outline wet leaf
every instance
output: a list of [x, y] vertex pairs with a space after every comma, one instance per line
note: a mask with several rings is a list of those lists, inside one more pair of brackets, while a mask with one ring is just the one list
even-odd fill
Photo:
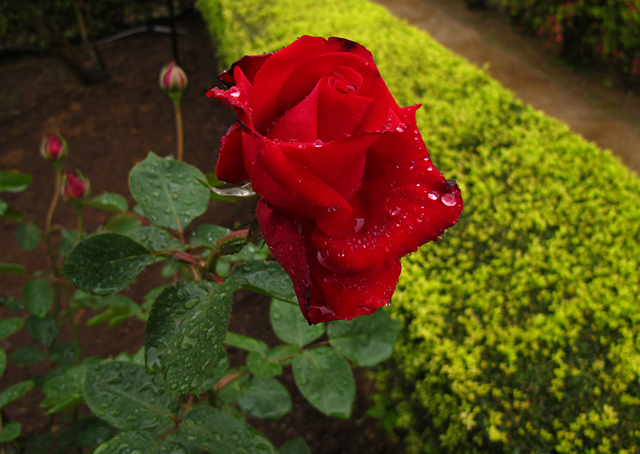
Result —
[[212, 248], [218, 240], [232, 232], [232, 230], [221, 226], [209, 224], [202, 224], [196, 227], [190, 239], [190, 244], [194, 247], [205, 247]]
[[56, 442], [65, 453], [70, 453], [78, 450], [83, 447], [88, 447], [93, 448], [103, 443], [116, 435], [120, 431], [92, 414], [75, 422], [56, 438]]
[[250, 352], [246, 360], [246, 364], [250, 371], [257, 377], [271, 377], [281, 375], [283, 370], [283, 365], [277, 362], [273, 362], [265, 355], [254, 352]]
[[2, 262], [0, 265], [0, 274], [8, 274], [23, 275], [27, 274], [27, 270], [24, 266], [17, 264]]
[[103, 295], [116, 292], [127, 286], [154, 258], [150, 250], [125, 235], [113, 233], [106, 233], [88, 238], [77, 245], [66, 260], [61, 272], [77, 287], [87, 292], [99, 295]]
[[65, 366], [72, 365], [75, 361], [75, 348], [73, 344], [63, 343], [56, 343], [51, 349], [49, 357], [52, 362]]
[[291, 440], [282, 445], [279, 450], [279, 454], [311, 454], [311, 451], [304, 439], [304, 438], [300, 437], [293, 440]]
[[26, 380], [18, 383], [8, 388], [0, 393], [0, 409], [9, 403], [21, 397], [29, 391], [33, 387], [34, 383], [32, 380]]
[[117, 233], [124, 233], [142, 226], [142, 222], [136, 215], [129, 213], [122, 212], [115, 215], [109, 220], [105, 226], [105, 230], [110, 231]]
[[227, 280], [235, 280], [242, 288], [286, 301], [298, 305], [297, 301], [291, 280], [277, 262], [252, 261], [248, 261], [234, 267]]
[[143, 366], [121, 361], [109, 361], [87, 368], [84, 383], [84, 394], [88, 405], [97, 416], [115, 426], [127, 430], [144, 430], [150, 432], [165, 433], [173, 424], [171, 419], [178, 409], [178, 397], [168, 391], [163, 378], [157, 375], [153, 376], [147, 375]]
[[[237, 398], [244, 389], [248, 386], [250, 377], [246, 373], [238, 376], [221, 388], [218, 393], [218, 397], [223, 401], [227, 403], [232, 403], [236, 402]], [[229, 373], [231, 374], [231, 370]]]
[[342, 418], [348, 418], [351, 413], [355, 395], [355, 381], [350, 367], [346, 360], [332, 348], [326, 347], [318, 347], [303, 352], [294, 358], [293, 365], [293, 373], [296, 384], [305, 398], [316, 408], [325, 414]]
[[292, 411], [292, 402], [288, 391], [276, 378], [267, 377], [265, 378], [254, 378], [246, 388], [237, 396], [237, 402], [244, 411], [253, 416], [261, 418], [277, 419]]
[[53, 288], [48, 280], [39, 278], [29, 280], [25, 285], [23, 292], [24, 303], [29, 310], [38, 317], [43, 318], [49, 311], [53, 303], [54, 295]]
[[329, 323], [328, 332], [331, 344], [335, 349], [359, 366], [373, 366], [389, 358], [392, 354], [396, 339], [400, 326], [400, 322], [393, 320], [385, 310], [380, 308], [374, 314], [360, 316], [351, 321], [335, 321]]
[[171, 391], [182, 393], [191, 392], [196, 393], [200, 392], [209, 375], [215, 368], [217, 356], [227, 332], [231, 311], [233, 293], [236, 289], [233, 282], [219, 285], [208, 282], [179, 281], [164, 290], [155, 301], [149, 317], [145, 334], [145, 346], [147, 370], [151, 373], [162, 372]]
[[251, 183], [247, 183], [241, 186], [236, 187], [224, 188], [217, 188], [209, 184], [206, 180], [201, 178], [197, 178], [197, 180], [203, 187], [208, 189], [216, 195], [225, 199], [228, 198], [248, 198], [257, 195], [252, 188]]
[[106, 192], [102, 194], [89, 200], [85, 200], [84, 204], [95, 208], [109, 211], [113, 211], [124, 212], [128, 210], [128, 203], [125, 197], [118, 194]]
[[0, 297], [0, 306], [2, 306], [12, 311], [20, 311], [25, 309], [24, 303], [20, 300], [17, 299], [13, 297]]
[[260, 340], [256, 339], [246, 336], [231, 332], [227, 332], [224, 342], [227, 345], [242, 349], [247, 351], [260, 353], [261, 354], [266, 354], [268, 349], [267, 344]]
[[36, 248], [40, 242], [41, 234], [40, 228], [36, 224], [28, 223], [21, 223], [16, 229], [16, 240], [18, 244], [22, 249], [26, 251], [30, 251]]
[[132, 194], [150, 221], [156, 225], [177, 230], [184, 230], [193, 219], [206, 211], [209, 200], [209, 192], [197, 182], [196, 178], [205, 179], [204, 174], [195, 167], [180, 161], [163, 159], [150, 152], [147, 158], [135, 166], [130, 173], [129, 183]]
[[189, 450], [185, 444], [177, 439], [174, 435], [169, 435], [167, 438], [141, 431], [137, 432], [122, 432], [110, 440], [99, 446], [94, 452], [94, 454], [189, 454]]
[[34, 365], [46, 361], [46, 356], [44, 352], [36, 347], [29, 346], [19, 348], [10, 353], [9, 360], [17, 364], [24, 366]]
[[109, 327], [113, 327], [116, 326], [125, 320], [134, 316], [141, 319], [147, 318], [143, 314], [141, 308], [131, 299], [119, 294], [115, 294], [102, 299], [101, 305], [109, 307], [104, 311], [87, 321], [87, 326], [96, 326], [103, 323], [109, 323]]
[[230, 359], [228, 354], [225, 349], [220, 349], [214, 365], [209, 374], [202, 387], [205, 390], [213, 388], [224, 376], [230, 365]]
[[50, 346], [57, 337], [58, 335], [58, 327], [56, 322], [52, 316], [46, 314], [43, 319], [33, 315], [27, 319], [27, 329], [33, 339], [37, 342]]
[[4, 339], [9, 336], [18, 331], [24, 326], [24, 319], [20, 317], [12, 317], [0, 321], [0, 340]]
[[0, 171], [0, 192], [19, 192], [24, 191], [33, 180], [31, 175], [12, 171]]
[[325, 331], [325, 324], [321, 323], [314, 325], [309, 325], [302, 314], [298, 306], [272, 298], [270, 313], [270, 317], [273, 328], [277, 336], [285, 342], [297, 345], [301, 347], [309, 343], [323, 335]]
[[218, 454], [273, 454], [277, 452], [269, 440], [242, 421], [231, 416], [221, 410], [208, 406], [199, 406], [190, 412], [180, 426], [177, 432], [177, 436], [206, 451]]
[[3, 427], [2, 426], [2, 431], [0, 435], [0, 442], [5, 442], [10, 441], [16, 438], [20, 435], [22, 426], [20, 422], [10, 422]]
[[86, 368], [83, 366], [76, 366], [68, 369], [63, 373], [55, 376], [47, 381], [43, 387], [43, 391], [46, 396], [39, 405], [43, 408], [48, 408], [47, 414], [51, 414], [73, 408], [84, 402], [83, 387], [84, 377]]
[[168, 232], [166, 230], [153, 226], [146, 226], [134, 229], [127, 232], [126, 235], [133, 239], [140, 244], [152, 251], [165, 251], [180, 248], [182, 244]]

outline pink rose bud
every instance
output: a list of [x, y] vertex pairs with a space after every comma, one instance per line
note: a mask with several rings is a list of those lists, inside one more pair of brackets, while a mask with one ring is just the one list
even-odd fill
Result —
[[160, 74], [159, 78], [160, 88], [171, 93], [181, 93], [186, 88], [188, 81], [186, 74], [175, 62], [171, 62], [163, 68]]
[[88, 195], [90, 186], [88, 179], [83, 176], [79, 171], [75, 174], [72, 173], [64, 175], [62, 187], [62, 194], [66, 199], [71, 201], [84, 199]]
[[40, 153], [43, 158], [50, 161], [59, 162], [65, 159], [68, 153], [68, 145], [64, 138], [58, 134], [49, 134], [51, 135], [44, 136], [40, 146]]

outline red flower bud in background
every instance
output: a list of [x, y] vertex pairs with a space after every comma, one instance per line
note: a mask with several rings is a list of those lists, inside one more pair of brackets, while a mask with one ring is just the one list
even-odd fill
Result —
[[51, 135], [44, 136], [40, 146], [40, 154], [44, 159], [55, 162], [60, 162], [65, 159], [68, 153], [68, 146], [66, 141], [60, 134], [49, 134]]
[[159, 78], [160, 88], [168, 92], [174, 101], [179, 100], [183, 90], [187, 87], [188, 81], [186, 74], [175, 62], [171, 62], [162, 69]]
[[89, 180], [78, 171], [74, 174], [66, 174], [63, 179], [62, 188], [62, 195], [68, 200], [72, 201], [85, 199], [84, 198], [88, 195], [90, 187]]

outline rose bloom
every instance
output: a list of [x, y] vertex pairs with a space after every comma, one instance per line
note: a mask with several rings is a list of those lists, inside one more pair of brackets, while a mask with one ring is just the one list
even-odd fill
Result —
[[375, 312], [378, 307], [389, 304], [401, 270], [400, 259], [426, 242], [435, 240], [457, 221], [463, 205], [458, 186], [443, 176], [434, 166], [416, 125], [415, 113], [419, 106], [400, 108], [390, 94], [375, 65], [371, 53], [362, 46], [346, 39], [303, 36], [287, 47], [272, 54], [244, 57], [218, 77], [231, 88], [227, 91], [214, 88], [207, 94], [224, 102], [238, 114], [238, 120], [223, 137], [216, 171], [219, 179], [233, 184], [250, 179], [254, 191], [262, 197], [257, 206], [257, 219], [263, 236], [274, 257], [291, 278], [303, 314], [310, 323], [344, 319]]

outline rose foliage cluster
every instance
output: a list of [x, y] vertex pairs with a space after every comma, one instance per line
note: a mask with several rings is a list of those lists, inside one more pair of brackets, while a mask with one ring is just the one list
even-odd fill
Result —
[[345, 39], [304, 36], [276, 53], [244, 57], [219, 76], [229, 90], [213, 89], [207, 94], [224, 102], [238, 114], [238, 119], [223, 138], [217, 168], [217, 177], [232, 184], [250, 180], [254, 191], [261, 196], [257, 209], [257, 219], [262, 234], [273, 255], [292, 280], [301, 310], [310, 324], [374, 313], [378, 307], [389, 304], [401, 270], [400, 259], [427, 242], [437, 240], [445, 230], [456, 223], [464, 205], [456, 182], [448, 180], [435, 168], [416, 125], [415, 114], [419, 106], [400, 108], [387, 88], [368, 50], [359, 44]]

